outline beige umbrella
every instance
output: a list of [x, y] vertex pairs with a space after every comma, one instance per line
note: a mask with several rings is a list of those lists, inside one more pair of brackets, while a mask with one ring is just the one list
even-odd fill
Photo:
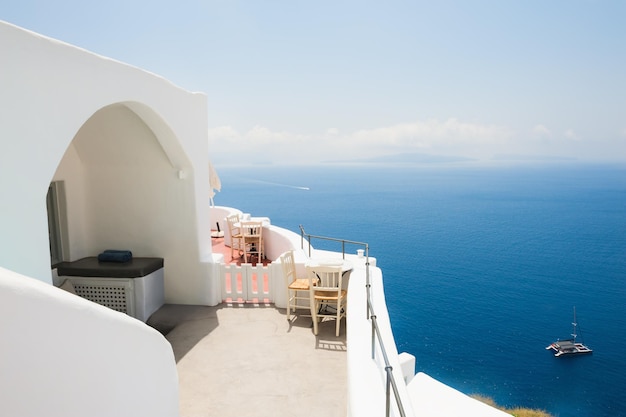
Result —
[[209, 172], [210, 194], [210, 202], [211, 206], [215, 206], [214, 205], [213, 197], [215, 196], [215, 192], [221, 191], [221, 183], [220, 179], [211, 162], [209, 162]]
[[[214, 202], [213, 198], [217, 192], [221, 191], [221, 183], [220, 179], [210, 161], [209, 163], [209, 173], [210, 195], [210, 205], [214, 208]], [[224, 237], [224, 232], [220, 230], [219, 222], [216, 223], [217, 231], [211, 231], [211, 237], [216, 238]]]

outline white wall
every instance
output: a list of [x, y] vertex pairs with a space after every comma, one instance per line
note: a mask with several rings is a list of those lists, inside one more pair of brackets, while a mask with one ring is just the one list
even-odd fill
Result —
[[[136, 245], [140, 238], [151, 234], [157, 238], [142, 244], [141, 251], [158, 253], [166, 259], [167, 302], [198, 304], [215, 304], [218, 297], [210, 292], [212, 278], [209, 264], [212, 260], [208, 206], [208, 149], [206, 96], [187, 92], [152, 74], [4, 23], [0, 21], [0, 55], [2, 59], [0, 82], [0, 171], [0, 266], [51, 283], [45, 196], [52, 178], [65, 179], [72, 205], [67, 208], [71, 221], [71, 256], [96, 255], [93, 251], [110, 244], [122, 246], [127, 242]], [[160, 166], [150, 170], [163, 184], [163, 188], [149, 197], [141, 185], [153, 189], [154, 180], [145, 178], [148, 171], [140, 169], [138, 164], [98, 166], [94, 165], [95, 158], [81, 159], [95, 143], [94, 138], [123, 140], [115, 134], [126, 132], [124, 143], [116, 142], [114, 146], [151, 152], [151, 162]], [[113, 181], [123, 185], [125, 201], [108, 215], [114, 190], [98, 193]], [[140, 215], [160, 221], [148, 232], [145, 227], [146, 219], [132, 224], [143, 199], [152, 205]], [[102, 121], [112, 119], [119, 123], [116, 131], [98, 132]], [[119, 235], [120, 227], [110, 229], [106, 227], [123, 218], [129, 229], [128, 236]], [[113, 144], [101, 143], [100, 149], [114, 154]], [[173, 231], [172, 239], [164, 244], [166, 230]], [[184, 172], [185, 180], [178, 180], [178, 171]], [[70, 146], [77, 133], [78, 146]], [[116, 114], [98, 113], [103, 108]], [[63, 156], [68, 162], [60, 166]]]
[[[265, 252], [267, 258], [275, 260], [279, 258], [281, 254], [289, 250], [294, 250], [295, 260], [298, 263], [304, 263], [308, 258], [304, 250], [301, 249], [301, 236], [298, 234], [289, 230], [273, 225], [263, 227], [264, 248]], [[304, 270], [298, 272], [304, 273]]]
[[[348, 416], [384, 415], [385, 409], [385, 382], [384, 363], [379, 350], [376, 355], [376, 360], [371, 360], [371, 323], [367, 318], [366, 274], [364, 261], [361, 263], [353, 262], [354, 268], [350, 275], [348, 295], [347, 325], [349, 329], [347, 333], [348, 389]], [[413, 413], [412, 405], [405, 385], [396, 347], [392, 332], [385, 300], [382, 272], [378, 267], [370, 267], [370, 276], [372, 300], [387, 352], [396, 380], [399, 384], [400, 393], [407, 417], [417, 415]], [[400, 415], [394, 412], [395, 405], [392, 409], [392, 415]], [[392, 396], [392, 404], [396, 403]]]
[[174, 356], [169, 342], [157, 331], [130, 317], [88, 301], [52, 286], [0, 268], [0, 303], [3, 312], [0, 316], [0, 415], [25, 417], [54, 416], [74, 417], [95, 416], [119, 417], [130, 416], [173, 417], [179, 414], [178, 393], [178, 378]]

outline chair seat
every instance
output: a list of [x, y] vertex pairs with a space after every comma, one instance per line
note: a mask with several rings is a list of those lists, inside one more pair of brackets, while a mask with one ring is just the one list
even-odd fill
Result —
[[[315, 291], [314, 296], [316, 300], [338, 300], [339, 298], [337, 292], [338, 291]], [[341, 298], [343, 298], [347, 295], [347, 291], [343, 289], [341, 291]]]
[[308, 278], [300, 278], [293, 281], [289, 284], [288, 288], [292, 290], [301, 290], [306, 291], [304, 290], [309, 290], [309, 283]]

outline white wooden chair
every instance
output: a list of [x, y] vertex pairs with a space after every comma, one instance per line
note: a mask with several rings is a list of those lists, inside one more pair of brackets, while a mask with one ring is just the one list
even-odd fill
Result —
[[307, 272], [309, 283], [310, 305], [314, 328], [314, 334], [318, 335], [318, 323], [320, 319], [329, 318], [334, 318], [336, 321], [336, 336], [339, 336], [341, 319], [345, 317], [347, 305], [347, 290], [342, 288], [342, 267], [340, 266], [307, 266]]
[[257, 255], [257, 262], [262, 262], [264, 255], [262, 231], [263, 229], [261, 221], [249, 221], [247, 222], [241, 222], [241, 235], [242, 237], [244, 262], [249, 262], [252, 256]]
[[293, 250], [291, 250], [284, 253], [280, 256], [281, 264], [287, 290], [287, 320], [291, 320], [291, 311], [295, 311], [298, 309], [310, 309], [309, 280], [308, 278], [298, 278], [296, 274], [296, 269]]
[[[229, 230], [231, 246], [231, 258], [234, 259], [238, 259], [241, 255], [241, 251], [243, 250], [243, 245], [239, 214], [228, 215], [226, 218]], [[234, 255], [235, 251], [237, 251], [237, 258]]]

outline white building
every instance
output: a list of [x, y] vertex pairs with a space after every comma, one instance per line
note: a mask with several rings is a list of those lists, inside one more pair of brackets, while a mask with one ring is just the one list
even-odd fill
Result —
[[[209, 161], [206, 96], [188, 92], [153, 74], [5, 23], [0, 22], [0, 247], [0, 416], [86, 415], [100, 416], [178, 416], [178, 384], [176, 366], [170, 345], [158, 332], [139, 321], [55, 288], [51, 265], [60, 261], [74, 261], [110, 248], [131, 249], [135, 256], [164, 258], [164, 299], [166, 303], [216, 305], [221, 301], [218, 268], [211, 250], [209, 199]], [[371, 402], [380, 403], [382, 380], [369, 364], [368, 322], [348, 317], [349, 411], [354, 415], [367, 415]], [[503, 415], [421, 374], [408, 386], [401, 386], [401, 394], [410, 411], [410, 401], [430, 415], [452, 415], [461, 409], [464, 415]], [[380, 319], [391, 350], [394, 372], [401, 373], [382, 292], [382, 275], [378, 269]]]
[[[213, 290], [208, 199], [207, 97], [182, 90], [160, 77], [0, 21], [0, 139], [3, 147], [0, 153], [0, 302], [3, 337], [0, 343], [1, 415], [80, 415], [91, 405], [94, 415], [131, 415], [172, 416], [178, 414], [177, 375], [170, 345], [157, 332], [135, 320], [108, 312], [96, 305], [62, 293], [51, 285], [51, 243], [49, 239], [47, 196], [52, 183], [59, 203], [57, 256], [64, 260], [75, 260], [111, 248], [131, 248], [136, 256], [165, 258], [165, 302], [214, 305], [219, 302], [219, 294]], [[134, 349], [116, 348], [121, 341]], [[113, 395], [117, 401], [101, 401]]]

